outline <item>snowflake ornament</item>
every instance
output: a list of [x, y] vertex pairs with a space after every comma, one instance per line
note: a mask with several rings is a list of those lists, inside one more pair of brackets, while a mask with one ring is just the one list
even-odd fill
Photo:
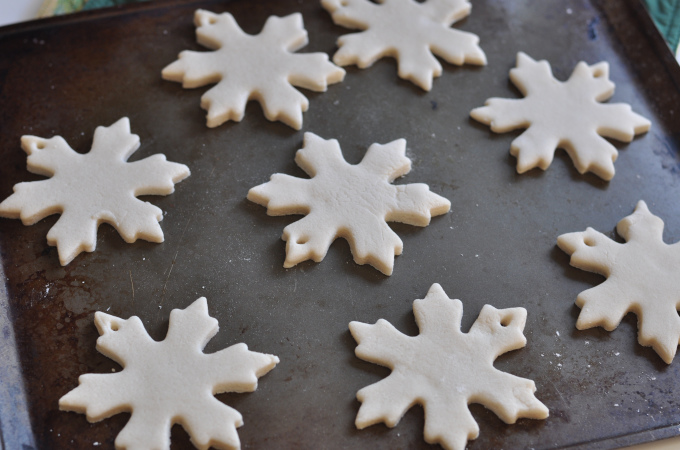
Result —
[[131, 417], [115, 441], [116, 448], [129, 450], [160, 449], [169, 450], [171, 429], [173, 423], [180, 423], [190, 436], [192, 442], [197, 448], [206, 450], [211, 446], [223, 449], [239, 449], [240, 443], [236, 428], [243, 425], [242, 414], [214, 398], [215, 394], [226, 392], [252, 392], [256, 390], [258, 378], [269, 372], [280, 361], [276, 356], [249, 351], [246, 344], [240, 343], [211, 354], [203, 354], [204, 345], [218, 332], [218, 321], [208, 315], [207, 301], [203, 296], [184, 310], [175, 309], [171, 312], [168, 333], [164, 341], [158, 342], [149, 337], [140, 319], [135, 316], [125, 320], [100, 312], [95, 313], [95, 323], [100, 335], [97, 341], [97, 350], [123, 366], [123, 370], [116, 373], [80, 375], [79, 386], [62, 397], [58, 402], [61, 410], [85, 413], [89, 422], [96, 422], [122, 412], [131, 412]]
[[373, 325], [351, 321], [349, 328], [358, 345], [355, 352], [360, 359], [390, 368], [392, 372], [387, 378], [358, 391], [357, 399], [362, 403], [355, 422], [359, 430], [382, 421], [389, 427], [394, 427], [408, 410], [417, 403], [423, 406], [425, 413], [424, 437], [428, 443], [439, 443], [447, 449], [464, 450], [469, 439], [475, 439], [479, 433], [479, 428], [468, 408], [469, 403], [481, 403], [507, 423], [515, 423], [518, 418], [546, 419], [549, 410], [533, 395], [536, 389], [533, 381], [502, 372], [493, 367], [494, 360], [503, 353], [524, 347], [527, 343], [523, 333], [527, 313], [524, 308], [497, 309], [486, 304], [468, 333], [461, 333], [462, 301], [449, 299], [440, 285], [435, 283], [429, 290], [425, 299], [413, 301], [413, 312], [421, 334], [413, 337], [402, 334], [388, 322], [382, 319]]
[[302, 127], [302, 112], [308, 109], [309, 103], [306, 97], [292, 86], [321, 92], [327, 90], [327, 84], [337, 83], [343, 80], [346, 71], [329, 62], [325, 53], [292, 54], [308, 43], [307, 33], [303, 26], [302, 15], [297, 13], [282, 18], [273, 16], [268, 18], [260, 35], [249, 35], [243, 32], [230, 13], [217, 14], [203, 10], [197, 10], [194, 17], [198, 42], [214, 52], [181, 51], [179, 59], [163, 69], [162, 75], [164, 79], [183, 83], [183, 88], [193, 88], [218, 83], [201, 97], [201, 108], [208, 110], [207, 127], [216, 127], [229, 120], [242, 121], [248, 100], [259, 100], [267, 120], [280, 121], [298, 130]]
[[23, 150], [28, 154], [27, 167], [30, 172], [50, 177], [46, 180], [20, 183], [14, 186], [14, 193], [0, 204], [0, 216], [10, 218], [20, 218], [25, 225], [31, 225], [52, 214], [61, 214], [60, 218], [47, 234], [48, 245], [57, 246], [61, 265], [66, 265], [83, 251], [91, 252], [95, 251], [97, 228], [102, 223], [109, 223], [117, 230], [126, 242], [131, 243], [139, 238], [153, 242], [163, 242], [164, 236], [159, 224], [163, 217], [162, 210], [152, 204], [134, 198], [140, 195], [166, 195], [174, 192], [174, 184], [191, 175], [186, 165], [166, 161], [165, 155], [158, 154], [130, 163], [126, 161], [140, 146], [139, 136], [130, 133], [129, 118], [122, 118], [109, 127], [96, 127], [91, 151], [85, 155], [75, 152], [62, 137], [56, 136], [48, 139], [32, 136], [22, 136], [21, 141]]
[[340, 236], [349, 242], [355, 263], [369, 264], [387, 275], [392, 273], [395, 255], [402, 254], [403, 242], [385, 222], [394, 221], [419, 226], [427, 226], [432, 215], [439, 215], [450, 211], [450, 201], [431, 192], [426, 184], [391, 185], [392, 181], [410, 171], [411, 162], [405, 155], [406, 141], [400, 139], [384, 145], [372, 144], [360, 164], [350, 165], [344, 159], [337, 140], [325, 140], [309, 132], [304, 134], [304, 146], [297, 152], [295, 161], [312, 179], [303, 179], [281, 174], [273, 174], [270, 181], [249, 190], [248, 199], [267, 208], [268, 215], [306, 214], [306, 217], [286, 227], [281, 238], [287, 242], [284, 267], [289, 268], [309, 259], [319, 262], [324, 258], [332, 242]]
[[660, 218], [652, 214], [644, 201], [639, 201], [633, 214], [621, 220], [617, 226], [617, 233], [626, 240], [625, 244], [618, 243], [591, 228], [587, 228], [585, 232], [577, 232], [560, 235], [557, 241], [558, 246], [571, 256], [570, 263], [574, 267], [605, 276], [607, 280], [602, 284], [582, 292], [577, 296], [576, 303], [581, 309], [576, 325], [579, 330], [600, 326], [609, 331], [614, 330], [629, 311], [638, 315], [638, 342], [644, 346], [651, 346], [667, 364], [671, 363], [676, 353], [680, 338], [680, 318], [677, 313], [680, 302], [680, 243], [669, 245], [665, 244], [662, 237], [664, 224]]
[[536, 61], [520, 51], [517, 56], [517, 67], [510, 71], [510, 79], [526, 98], [520, 99], [490, 98], [484, 105], [471, 111], [471, 117], [491, 127], [492, 132], [502, 133], [522, 128], [529, 128], [512, 142], [510, 153], [517, 158], [517, 173], [523, 173], [536, 167], [546, 170], [552, 162], [556, 148], [565, 148], [579, 173], [591, 172], [605, 180], [611, 180], [615, 173], [614, 164], [619, 152], [604, 137], [629, 142], [638, 134], [646, 132], [651, 124], [649, 120], [633, 112], [629, 104], [601, 104], [613, 95], [615, 84], [609, 80], [609, 66], [605, 61], [591, 66], [579, 61], [568, 81], [562, 83], [553, 77], [548, 61]]
[[431, 90], [433, 78], [441, 75], [442, 68], [433, 53], [452, 64], [459, 65], [466, 63], [486, 65], [486, 56], [478, 45], [479, 39], [476, 35], [450, 28], [452, 24], [469, 15], [471, 6], [468, 0], [427, 0], [422, 3], [411, 0], [379, 0], [375, 3], [369, 0], [321, 0], [322, 6], [331, 13], [333, 21], [337, 24], [352, 29], [359, 29], [364, 31], [343, 36], [338, 39], [339, 49], [333, 57], [335, 63], [342, 66], [355, 64], [360, 68], [366, 68], [387, 55], [398, 59], [398, 77], [409, 80], [426, 91]]

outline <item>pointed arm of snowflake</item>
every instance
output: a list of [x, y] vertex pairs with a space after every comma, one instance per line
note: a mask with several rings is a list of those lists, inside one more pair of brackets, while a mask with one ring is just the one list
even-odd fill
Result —
[[247, 345], [243, 343], [239, 343], [214, 354], [208, 356], [211, 362], [210, 365], [214, 367], [226, 366], [231, 365], [232, 367], [229, 374], [215, 372], [211, 375], [215, 378], [214, 385], [214, 393], [229, 392], [252, 392], [256, 390], [258, 383], [258, 378], [264, 376], [278, 364], [279, 358], [273, 355], [249, 351]]
[[303, 24], [302, 14], [298, 13], [294, 13], [282, 18], [281, 17], [271, 16], [266, 21], [261, 33], [262, 38], [272, 43], [277, 43], [283, 46], [287, 51], [294, 52], [308, 44], [308, 36]]
[[408, 173], [411, 168], [411, 160], [405, 156], [406, 148], [406, 141], [403, 139], [399, 139], [386, 144], [372, 144], [368, 149], [360, 164], [364, 168], [391, 183], [396, 179]]
[[650, 129], [651, 123], [648, 119], [638, 114], [633, 112], [630, 105], [621, 103], [600, 105], [601, 112], [598, 119], [598, 123], [597, 134], [624, 142], [631, 142], [636, 135], [644, 133]]
[[[186, 50], [179, 53], [178, 60], [165, 67], [162, 71], [162, 77], [167, 80], [181, 82], [184, 88], [195, 88], [220, 81], [223, 75], [212, 62], [214, 55], [210, 53], [191, 51]], [[241, 29], [232, 15], [228, 13], [216, 14], [209, 11], [198, 9], [194, 15], [194, 23], [197, 28], [196, 33], [198, 43], [212, 50], [218, 50], [227, 42], [235, 37], [243, 39], [246, 35]]]
[[358, 358], [392, 369], [392, 373], [386, 379], [357, 391], [357, 398], [362, 404], [357, 415], [355, 423], [359, 430], [380, 422], [384, 422], [390, 427], [395, 427], [407, 410], [415, 404], [412, 392], [407, 388], [401, 373], [395, 371], [395, 362], [401, 359], [403, 355], [413, 353], [413, 338], [402, 334], [387, 321], [380, 319], [373, 325], [353, 321], [349, 325], [350, 332], [359, 345], [355, 348], [355, 353]]
[[[53, 193], [52, 183], [48, 180], [33, 182], [25, 182], [16, 184], [13, 189], [14, 193], [0, 204], [0, 216], [8, 218], [21, 218], [23, 225], [32, 225], [52, 214], [60, 213], [64, 210], [58, 205]], [[23, 136], [21, 140], [22, 148], [27, 154], [27, 167], [30, 172], [37, 174], [51, 177], [65, 164], [72, 158], [79, 159], [83, 157], [73, 150], [62, 137], [56, 136], [50, 139], [45, 139], [34, 136]]]
[[[613, 268], [623, 249], [623, 244], [619, 244], [593, 229], [588, 227], [585, 232], [574, 232], [559, 236], [557, 243], [560, 249], [571, 255], [570, 264], [577, 268], [609, 277]], [[601, 326], [609, 331], [614, 330], [631, 307], [626, 294], [617, 291], [615, 285], [606, 282], [601, 285], [582, 292], [577, 296], [576, 304], [582, 309], [576, 324], [577, 329], [587, 329], [597, 326]]]
[[204, 296], [195, 301], [188, 307], [183, 310], [177, 309], [173, 309], [170, 314], [168, 332], [166, 336], [165, 341], [175, 346], [180, 346], [202, 352], [206, 345], [215, 335], [219, 331], [218, 320], [209, 316], [208, 311], [207, 300]]
[[125, 162], [140, 146], [140, 140], [138, 135], [131, 133], [130, 121], [127, 117], [123, 117], [109, 127], [101, 126], [96, 127], [93, 138], [93, 143], [89, 155], [100, 157], [103, 159], [114, 160]]
[[[427, 226], [430, 222], [431, 216], [444, 214], [450, 210], [450, 201], [429, 191], [429, 187], [425, 184], [418, 183], [396, 186], [397, 191], [393, 208], [386, 213], [385, 220], [399, 222], [417, 226]], [[391, 183], [397, 178], [407, 174], [411, 168], [411, 160], [405, 156], [406, 142], [403, 138], [383, 145], [379, 144], [372, 144], [359, 165], [369, 171]]]
[[78, 378], [79, 386], [60, 398], [58, 407], [62, 410], [86, 414], [88, 422], [96, 422], [112, 416], [121, 412], [129, 412], [131, 406], [120, 402], [119, 392], [124, 391], [127, 381], [127, 375], [121, 372], [109, 374], [88, 374], [82, 375]]
[[236, 36], [241, 38], [246, 36], [232, 15], [228, 13], [222, 14], [217, 14], [207, 10], [197, 9], [194, 15], [194, 24], [197, 28], [196, 33], [198, 43], [212, 50], [217, 50], [227, 43]]
[[[79, 386], [62, 397], [59, 401], [60, 409], [82, 413], [86, 413], [88, 421], [93, 422], [99, 421], [121, 412], [129, 412], [133, 405], [125, 400], [121, 401], [121, 393], [126, 392], [126, 386], [130, 381], [128, 373], [124, 371], [111, 374], [87, 374], [79, 376]], [[95, 312], [95, 324], [100, 335], [97, 341], [97, 350], [101, 353], [125, 367], [139, 350], [144, 354], [153, 342], [147, 333], [140, 319], [134, 316], [126, 320], [100, 312]], [[137, 363], [140, 361], [131, 361]]]
[[269, 182], [263, 184], [252, 188], [248, 192], [247, 199], [267, 208], [267, 215], [276, 216], [295, 214], [309, 214], [309, 209], [310, 199], [307, 189], [308, 180], [298, 178], [283, 174], [272, 174]]
[[510, 308], [499, 310], [490, 305], [485, 305], [482, 309], [478, 317], [468, 333], [469, 339], [478, 341], [478, 345], [485, 344], [490, 350], [488, 356], [491, 363], [499, 356], [510, 351], [522, 348], [526, 345], [526, 339], [523, 334], [527, 315], [526, 309], [522, 308]]
[[379, 319], [374, 325], [354, 321], [350, 322], [349, 327], [351, 333], [358, 345], [355, 350], [356, 356], [365, 361], [371, 362], [391, 369], [395, 369], [395, 362], [400, 360], [403, 355], [410, 353], [413, 346], [413, 338], [405, 335], [400, 332], [391, 324], [383, 319]]
[[589, 227], [583, 232], [575, 232], [562, 235], [558, 237], [557, 243], [560, 249], [571, 255], [570, 264], [580, 269], [600, 274], [606, 277], [610, 276], [610, 270], [619, 252], [619, 248], [622, 244], [617, 243], [601, 233]]
[[[97, 341], [97, 350], [101, 353], [124, 367], [130, 359], [135, 357], [136, 354], [148, 351], [148, 346], [152, 345], [153, 341], [146, 331], [142, 322], [136, 315], [127, 319], [123, 319], [101, 312], [95, 312], [95, 324], [100, 335]], [[134, 360], [135, 364], [140, 361]]]
[[367, 18], [374, 14], [378, 14], [380, 10], [378, 5], [370, 1], [362, 0], [321, 0], [322, 7], [332, 14], [332, 18], [335, 24], [352, 29], [360, 29], [364, 30], [370, 26], [370, 22]]

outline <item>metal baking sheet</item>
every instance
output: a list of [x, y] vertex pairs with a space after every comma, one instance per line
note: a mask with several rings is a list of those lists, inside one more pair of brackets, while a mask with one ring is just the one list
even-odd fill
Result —
[[[467, 331], [485, 303], [498, 307], [527, 307], [526, 348], [501, 356], [497, 368], [536, 381], [538, 398], [551, 409], [545, 421], [523, 419], [509, 426], [479, 404], [470, 407], [482, 431], [468, 448], [610, 448], [679, 434], [680, 367], [677, 360], [668, 366], [650, 349], [637, 344], [637, 318], [630, 313], [615, 331], [576, 330], [576, 294], [603, 281], [601, 277], [572, 268], [555, 243], [558, 235], [591, 227], [615, 237], [614, 227], [642, 198], [666, 223], [664, 237], [667, 243], [680, 241], [680, 92], [677, 72], [635, 1], [544, 0], [540, 2], [475, 0], [472, 14], [455, 27], [478, 34], [489, 61], [485, 67], [447, 65], [429, 93], [397, 78], [395, 61], [386, 58], [365, 71], [349, 66], [345, 80], [322, 93], [304, 92], [311, 99], [301, 132], [266, 120], [255, 102], [248, 106], [244, 120], [208, 130], [199, 100], [206, 88], [186, 90], [160, 78], [160, 71], [183, 49], [203, 50], [194, 40], [193, 10], [231, 11], [246, 32], [258, 33], [268, 16], [302, 12], [311, 43], [301, 52], [335, 52], [335, 39], [348, 31], [335, 25], [317, 1], [280, 0], [244, 1], [157, 2], [0, 28], [0, 198], [7, 198], [16, 183], [42, 178], [26, 172], [26, 156], [20, 148], [21, 135], [62, 136], [79, 152], [89, 151], [94, 129], [127, 116], [142, 145], [132, 160], [163, 152], [171, 160], [187, 164], [193, 173], [170, 196], [146, 198], [164, 210], [165, 243], [125, 243], [109, 225], [100, 226], [95, 253], [83, 254], [63, 268], [45, 237], [56, 215], [27, 228], [17, 220], [0, 219], [0, 244], [5, 289], [0, 291], [1, 366], [0, 441], [7, 448], [89, 448], [97, 443], [108, 449], [130, 415], [124, 414], [90, 425], [84, 415], [58, 411], [58, 398], [76, 386], [80, 373], [107, 373], [117, 366], [95, 350], [94, 312], [100, 310], [122, 317], [139, 316], [155, 340], [164, 338], [171, 308], [184, 308], [199, 296], [208, 297], [210, 313], [220, 321], [220, 331], [207, 347], [209, 353], [241, 341], [256, 351], [277, 354], [282, 362], [261, 380], [257, 392], [217, 396], [244, 414], [245, 425], [238, 430], [244, 448], [424, 448], [422, 407], [413, 407], [393, 430], [381, 424], [359, 431], [353, 425], [359, 406], [355, 391], [385, 377], [390, 371], [357, 359], [347, 325], [352, 320], [373, 323], [382, 317], [407, 334], [417, 334], [411, 307], [436, 282], [464, 304], [463, 328]], [[405, 243], [391, 277], [354, 263], [346, 241], [336, 240], [322, 263], [305, 262], [291, 269], [282, 269], [286, 249], [280, 232], [297, 217], [268, 217], [264, 208], [245, 200], [246, 192], [276, 172], [306, 176], [292, 161], [306, 131], [338, 139], [348, 162], [358, 163], [369, 145], [405, 137], [414, 169], [397, 183], [423, 182], [452, 202], [452, 211], [423, 228], [392, 224]], [[518, 50], [551, 62], [556, 77], [566, 79], [578, 61], [608, 61], [617, 90], [612, 102], [626, 102], [654, 123], [650, 132], [622, 145], [612, 182], [578, 174], [562, 150], [548, 170], [517, 175], [508, 149], [516, 133], [498, 135], [468, 118], [469, 111], [491, 97], [520, 97], [507, 78]], [[173, 449], [191, 448], [188, 436], [177, 424], [172, 431]]]

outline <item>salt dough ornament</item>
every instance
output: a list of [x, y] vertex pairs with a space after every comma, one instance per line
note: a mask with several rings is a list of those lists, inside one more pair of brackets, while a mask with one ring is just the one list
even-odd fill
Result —
[[435, 283], [430, 288], [425, 299], [413, 301], [413, 312], [421, 334], [412, 337], [403, 334], [382, 318], [374, 325], [351, 321], [349, 328], [358, 345], [354, 353], [361, 359], [393, 370], [387, 378], [358, 391], [357, 399], [362, 403], [354, 424], [360, 429], [381, 422], [393, 428], [408, 410], [417, 403], [423, 406], [425, 413], [424, 437], [428, 443], [439, 443], [447, 449], [464, 450], [469, 439], [476, 439], [480, 429], [468, 409], [468, 403], [479, 403], [487, 407], [507, 423], [515, 423], [518, 418], [546, 419], [549, 410], [533, 395], [536, 389], [533, 381], [502, 372], [493, 367], [494, 360], [503, 353], [524, 347], [527, 341], [523, 334], [527, 313], [524, 308], [497, 309], [486, 304], [468, 333], [461, 333], [462, 301], [449, 299], [440, 285]]
[[306, 97], [292, 86], [296, 86], [315, 91], [326, 91], [328, 84], [337, 83], [343, 80], [346, 71], [329, 62], [326, 53], [292, 54], [308, 43], [307, 33], [303, 26], [302, 15], [297, 13], [282, 18], [269, 16], [260, 35], [249, 35], [243, 32], [230, 13], [217, 14], [200, 9], [195, 12], [194, 20], [198, 42], [214, 52], [181, 51], [179, 59], [163, 69], [162, 75], [164, 79], [183, 83], [183, 88], [193, 88], [218, 83], [201, 97], [201, 108], [208, 110], [207, 127], [216, 127], [229, 120], [242, 121], [248, 100], [257, 100], [261, 105], [268, 120], [280, 121], [298, 130], [302, 127], [302, 112], [308, 109], [309, 103]]
[[676, 353], [680, 338], [680, 318], [677, 313], [680, 302], [680, 243], [668, 245], [663, 242], [663, 221], [651, 213], [644, 201], [639, 201], [633, 214], [621, 220], [617, 226], [617, 233], [626, 240], [625, 244], [618, 243], [589, 227], [585, 232], [568, 233], [558, 237], [557, 243], [560, 248], [571, 256], [570, 263], [574, 267], [605, 276], [607, 280], [600, 285], [582, 292], [577, 296], [576, 303], [581, 309], [576, 325], [579, 330], [600, 326], [609, 331], [614, 330], [629, 311], [638, 315], [638, 342], [644, 346], [651, 346], [667, 364], [671, 363]]
[[190, 436], [192, 442], [197, 448], [206, 450], [211, 446], [223, 449], [239, 449], [240, 443], [236, 428], [244, 424], [240, 412], [215, 399], [214, 394], [226, 392], [252, 392], [256, 390], [258, 378], [269, 372], [280, 361], [276, 356], [249, 351], [246, 344], [240, 343], [211, 354], [203, 354], [203, 348], [218, 331], [218, 321], [208, 315], [207, 300], [201, 297], [184, 310], [175, 309], [170, 313], [169, 328], [166, 338], [159, 343], [149, 337], [140, 319], [135, 316], [125, 320], [100, 312], [95, 312], [95, 323], [100, 335], [97, 341], [97, 350], [124, 367], [119, 373], [87, 374], [79, 376], [79, 386], [62, 397], [58, 402], [61, 410], [85, 413], [89, 422], [97, 422], [121, 412], [131, 412], [131, 417], [114, 442], [117, 449], [137, 450], [150, 449], [170, 450], [170, 434], [173, 423], [180, 423]]
[[433, 78], [441, 75], [443, 69], [433, 53], [452, 64], [459, 65], [466, 63], [481, 65], [487, 64], [485, 54], [478, 45], [479, 38], [474, 34], [450, 28], [452, 24], [469, 15], [471, 6], [468, 0], [427, 0], [422, 3], [411, 0], [379, 0], [375, 3], [369, 0], [321, 0], [322, 6], [331, 13], [334, 22], [347, 28], [366, 30], [361, 32], [343, 36], [338, 39], [339, 50], [335, 54], [332, 61], [341, 66], [356, 64], [360, 68], [367, 68], [379, 59], [390, 55], [398, 60], [398, 77], [409, 80], [426, 91], [431, 90]]
[[510, 71], [510, 79], [526, 98], [520, 99], [491, 98], [487, 100], [484, 107], [475, 108], [470, 114], [472, 118], [490, 126], [493, 132], [502, 133], [523, 128], [529, 128], [512, 142], [510, 153], [517, 158], [517, 173], [523, 173], [536, 167], [546, 170], [552, 162], [556, 148], [564, 148], [569, 155], [580, 174], [591, 172], [605, 180], [611, 180], [615, 174], [614, 163], [618, 155], [616, 148], [603, 137], [630, 143], [635, 135], [646, 132], [652, 124], [649, 120], [633, 112], [629, 104], [600, 104], [614, 95], [615, 84], [609, 80], [609, 63], [603, 62], [590, 66], [583, 62], [578, 63], [569, 79], [563, 83], [553, 77], [548, 61], [536, 61], [520, 51], [517, 56], [517, 67]]
[[91, 252], [95, 251], [97, 228], [102, 223], [109, 223], [117, 230], [126, 242], [131, 243], [139, 238], [153, 242], [163, 242], [164, 236], [159, 224], [163, 217], [162, 209], [134, 197], [142, 195], [167, 195], [174, 192], [174, 185], [190, 175], [189, 168], [185, 165], [167, 161], [164, 154], [156, 154], [141, 160], [130, 163], [126, 161], [140, 146], [139, 136], [131, 134], [129, 118], [124, 117], [109, 127], [96, 127], [91, 151], [86, 154], [75, 153], [61, 136], [56, 136], [48, 139], [32, 136], [22, 136], [21, 141], [23, 150], [28, 154], [27, 167], [30, 172], [50, 177], [46, 180], [20, 183], [14, 186], [14, 193], [0, 204], [0, 216], [10, 218], [20, 218], [25, 225], [31, 225], [52, 214], [61, 214], [60, 218], [47, 234], [48, 245], [57, 246], [60, 263], [65, 266], [83, 251]]
[[405, 156], [406, 140], [400, 139], [384, 145], [372, 144], [360, 164], [350, 165], [344, 159], [337, 139], [325, 140], [309, 132], [304, 134], [304, 145], [296, 154], [295, 161], [312, 179], [302, 179], [283, 174], [274, 174], [268, 182], [250, 189], [247, 199], [266, 207], [268, 215], [306, 214], [306, 217], [286, 227], [281, 238], [287, 242], [284, 267], [289, 268], [309, 259], [319, 262], [324, 258], [332, 242], [340, 236], [349, 242], [355, 263], [369, 264], [387, 275], [392, 273], [395, 255], [402, 254], [403, 242], [385, 222], [394, 221], [419, 226], [427, 226], [432, 215], [439, 215], [450, 211], [450, 201], [431, 192], [426, 184], [391, 185], [392, 181], [410, 171], [411, 161]]

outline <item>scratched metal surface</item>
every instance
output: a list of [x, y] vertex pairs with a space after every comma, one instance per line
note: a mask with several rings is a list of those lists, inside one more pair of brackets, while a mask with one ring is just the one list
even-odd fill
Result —
[[[253, 350], [279, 355], [281, 363], [261, 380], [256, 393], [218, 396], [243, 414], [246, 425], [238, 429], [244, 448], [424, 448], [422, 408], [413, 407], [393, 430], [379, 424], [359, 432], [352, 424], [358, 409], [355, 391], [385, 377], [390, 371], [356, 359], [347, 324], [353, 320], [371, 323], [382, 317], [406, 333], [417, 334], [410, 306], [436, 281], [464, 304], [463, 328], [467, 330], [486, 302], [498, 307], [527, 307], [527, 347], [500, 357], [496, 367], [536, 381], [537, 395], [551, 410], [546, 421], [522, 420], [510, 427], [480, 405], [471, 406], [482, 433], [468, 448], [608, 448], [677, 434], [680, 421], [680, 376], [677, 362], [667, 367], [653, 351], [636, 344], [636, 318], [629, 314], [615, 331], [576, 331], [575, 295], [604, 279], [569, 267], [567, 256], [554, 246], [557, 235], [591, 226], [614, 237], [614, 227], [642, 198], [666, 221], [665, 241], [680, 241], [679, 125], [680, 91], [673, 80], [678, 75], [640, 24], [634, 2], [571, 0], [531, 2], [475, 0], [473, 14], [457, 27], [477, 33], [490, 63], [484, 68], [448, 66], [429, 94], [397, 78], [394, 61], [382, 60], [366, 71], [349, 68], [345, 81], [322, 94], [306, 92], [311, 102], [301, 132], [265, 120], [257, 104], [249, 105], [244, 122], [206, 129], [199, 99], [205, 89], [185, 90], [160, 78], [160, 71], [183, 49], [202, 49], [195, 43], [191, 12], [198, 7], [231, 12], [247, 32], [258, 33], [267, 16], [302, 11], [311, 42], [303, 51], [334, 52], [336, 38], [347, 31], [334, 25], [316, 1], [275, 0], [146, 4], [0, 29], [0, 198], [8, 197], [15, 183], [42, 178], [25, 171], [26, 158], [19, 145], [20, 135], [63, 136], [77, 151], [88, 152], [94, 128], [127, 116], [142, 145], [132, 160], [160, 152], [191, 167], [192, 173], [170, 196], [147, 198], [167, 212], [162, 223], [166, 242], [126, 244], [110, 226], [100, 226], [96, 250], [61, 268], [45, 237], [56, 216], [26, 228], [17, 220], [0, 219], [0, 242], [7, 294], [3, 297], [11, 314], [32, 428], [2, 435], [8, 450], [28, 443], [32, 434], [38, 448], [89, 448], [96, 442], [108, 449], [130, 415], [124, 414], [90, 425], [83, 415], [58, 411], [57, 399], [77, 385], [78, 374], [110, 372], [117, 365], [96, 352], [93, 313], [99, 309], [124, 318], [137, 314], [155, 339], [164, 337], [171, 308], [184, 308], [199, 296], [207, 296], [211, 314], [220, 320], [220, 333], [206, 346], [209, 352], [243, 341]], [[347, 243], [336, 241], [322, 264], [307, 262], [288, 270], [282, 268], [285, 245], [279, 234], [295, 217], [267, 217], [265, 209], [244, 199], [248, 189], [277, 172], [305, 176], [292, 160], [305, 131], [340, 140], [346, 160], [356, 164], [371, 143], [406, 138], [414, 169], [400, 183], [423, 182], [452, 201], [452, 213], [434, 219], [428, 228], [392, 225], [404, 241], [404, 255], [397, 257], [393, 276], [385, 277], [371, 267], [354, 265]], [[561, 150], [549, 170], [517, 176], [508, 149], [515, 134], [496, 135], [468, 118], [468, 112], [490, 96], [519, 97], [507, 78], [517, 50], [551, 62], [556, 75], [564, 80], [578, 61], [609, 61], [617, 91], [612, 101], [625, 101], [654, 122], [652, 131], [621, 148], [614, 181], [606, 183], [591, 175], [580, 176]], [[21, 423], [20, 408], [0, 404], [2, 423]], [[172, 430], [173, 448], [191, 448], [187, 434], [177, 425]], [[20, 400], [21, 380], [2, 380], [2, 387]], [[7, 333], [2, 339], [4, 351], [10, 346]]]

